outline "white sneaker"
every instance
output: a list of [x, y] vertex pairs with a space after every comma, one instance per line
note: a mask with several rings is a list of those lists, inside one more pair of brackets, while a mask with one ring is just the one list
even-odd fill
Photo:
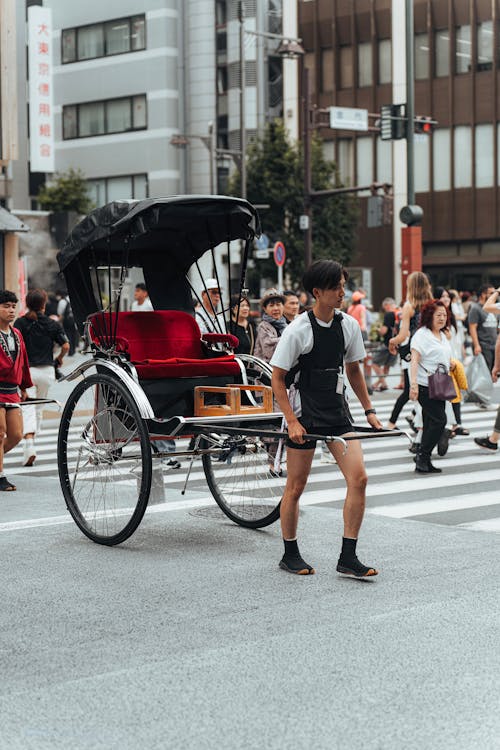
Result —
[[33, 439], [26, 439], [24, 445], [24, 455], [23, 466], [28, 467], [33, 465], [35, 461], [37, 456]]
[[330, 452], [326, 453], [327, 452], [322, 452], [321, 457], [321, 463], [328, 464], [335, 464], [336, 462], [335, 458], [333, 456]]

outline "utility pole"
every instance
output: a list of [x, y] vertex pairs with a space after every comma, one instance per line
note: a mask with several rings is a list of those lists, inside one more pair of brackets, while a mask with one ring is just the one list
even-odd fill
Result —
[[407, 126], [406, 130], [407, 152], [407, 204], [412, 207], [415, 203], [414, 172], [414, 122], [415, 118], [414, 89], [414, 27], [413, 0], [405, 0], [406, 4], [405, 34], [406, 44], [406, 108]]
[[305, 268], [308, 268], [312, 262], [312, 234], [311, 175], [312, 170], [311, 157], [311, 131], [310, 114], [309, 71], [303, 62], [302, 65], [303, 110], [303, 138], [304, 160], [304, 213], [306, 224], [304, 231], [304, 254]]

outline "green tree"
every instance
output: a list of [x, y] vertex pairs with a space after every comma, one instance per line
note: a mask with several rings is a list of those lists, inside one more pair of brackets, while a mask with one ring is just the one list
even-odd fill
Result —
[[[276, 121], [267, 125], [262, 137], [249, 147], [247, 157], [247, 197], [250, 202], [258, 204], [269, 204], [270, 208], [260, 211], [263, 230], [273, 242], [279, 239], [284, 242], [287, 252], [285, 270], [296, 284], [300, 283], [304, 268], [304, 234], [299, 225], [299, 218], [303, 211], [304, 170], [301, 144], [292, 144], [282, 122]], [[330, 258], [346, 264], [350, 261], [354, 250], [356, 225], [358, 219], [357, 200], [349, 194], [316, 199], [313, 204], [313, 259]], [[321, 140], [316, 136], [311, 145], [312, 189], [319, 190], [342, 186], [335, 163], [324, 159]], [[272, 261], [258, 261], [259, 276], [276, 276], [276, 268]], [[230, 180], [229, 194], [240, 195], [240, 176], [237, 171]]]
[[53, 179], [41, 187], [38, 194], [38, 201], [42, 210], [48, 210], [53, 212], [74, 211], [80, 214], [87, 214], [94, 206], [88, 192], [88, 187], [84, 175], [81, 171], [70, 168], [67, 172], [61, 173], [56, 173]]

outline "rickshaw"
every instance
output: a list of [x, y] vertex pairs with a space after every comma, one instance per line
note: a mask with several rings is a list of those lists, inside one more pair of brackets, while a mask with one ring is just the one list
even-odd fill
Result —
[[[58, 438], [58, 472], [66, 506], [80, 530], [94, 542], [112, 546], [127, 540], [139, 526], [152, 495], [156, 503], [168, 505], [163, 478], [166, 459], [185, 457], [187, 468], [183, 493], [189, 480], [199, 490], [208, 488], [223, 513], [236, 524], [254, 529], [267, 526], [278, 519], [283, 483], [271, 470], [277, 452], [269, 447], [284, 437], [281, 413], [273, 411], [270, 365], [253, 356], [233, 354], [238, 341], [231, 333], [229, 300], [232, 294], [244, 295], [246, 269], [252, 243], [261, 231], [256, 209], [244, 199], [218, 196], [178, 196], [134, 201], [116, 201], [94, 210], [72, 230], [58, 256], [77, 324], [83, 332], [90, 357], [77, 366], [66, 378], [77, 382], [63, 409]], [[201, 335], [193, 313], [193, 298], [199, 302], [205, 275], [200, 260], [206, 253], [221, 292], [220, 310], [213, 310], [215, 332]], [[131, 312], [120, 309], [129, 268], [141, 267], [154, 312]], [[240, 255], [238, 280], [233, 283], [229, 272], [228, 295], [223, 296], [215, 248], [226, 243], [228, 269], [234, 269], [236, 256]]]

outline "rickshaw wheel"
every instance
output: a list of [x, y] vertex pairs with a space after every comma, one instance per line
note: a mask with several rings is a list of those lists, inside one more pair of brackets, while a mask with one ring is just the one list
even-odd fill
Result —
[[239, 525], [250, 528], [260, 528], [272, 524], [279, 518], [281, 498], [284, 484], [283, 478], [272, 476], [270, 468], [275, 458], [268, 453], [269, 445], [259, 438], [242, 435], [229, 435], [221, 431], [210, 433], [204, 437], [200, 447], [212, 449], [213, 452], [203, 454], [202, 460], [207, 483], [215, 500], [226, 516]]
[[98, 373], [87, 378], [78, 384], [70, 395], [63, 411], [58, 439], [58, 465], [60, 482], [67, 507], [80, 530], [94, 542], [107, 545], [116, 545], [127, 539], [137, 528], [147, 508], [152, 478], [152, 460], [148, 430], [130, 393], [120, 381], [108, 374]]

